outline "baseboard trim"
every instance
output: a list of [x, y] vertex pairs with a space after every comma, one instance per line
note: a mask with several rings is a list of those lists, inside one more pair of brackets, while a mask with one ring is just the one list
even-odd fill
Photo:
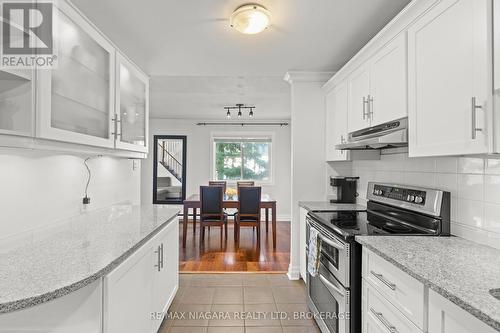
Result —
[[290, 281], [291, 280], [299, 280], [300, 278], [300, 268], [298, 267], [289, 266], [289, 269], [287, 275]]
[[[290, 222], [291, 220], [291, 215], [278, 215], [277, 217], [277, 221], [282, 222]], [[264, 219], [265, 221], [265, 217], [264, 215]], [[270, 217], [271, 219], [271, 216]]]

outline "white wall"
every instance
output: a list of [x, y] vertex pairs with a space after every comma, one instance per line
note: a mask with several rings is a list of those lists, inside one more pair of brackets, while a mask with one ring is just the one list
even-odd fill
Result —
[[366, 199], [367, 181], [390, 182], [442, 189], [451, 192], [452, 198], [452, 234], [500, 249], [500, 159], [485, 157], [449, 157], [427, 158], [409, 158], [405, 152], [400, 154], [382, 155], [381, 161], [355, 161], [351, 163], [328, 163], [328, 175], [351, 175], [360, 177], [358, 189], [361, 201]]
[[[21, 149], [0, 148], [0, 238], [42, 227], [58, 222], [63, 219], [80, 214], [82, 210], [82, 199], [87, 178], [87, 172], [82, 161], [88, 156], [79, 156]], [[133, 171], [133, 161], [129, 159], [121, 159], [106, 157], [101, 157], [88, 162], [92, 172], [92, 179], [88, 193], [91, 198], [91, 204], [87, 209], [95, 209], [126, 201], [138, 204], [140, 200], [140, 163], [136, 163], [137, 169]]]
[[298, 279], [300, 268], [300, 228], [306, 228], [300, 224], [298, 201], [304, 200], [308, 201], [325, 200], [325, 177], [326, 169], [324, 160], [325, 115], [325, 96], [322, 86], [332, 75], [331, 73], [288, 73], [285, 78], [291, 85], [291, 103], [292, 125], [291, 133], [292, 141], [292, 179], [292, 205], [291, 244], [290, 264], [288, 274], [290, 279]]
[[[291, 177], [290, 168], [290, 127], [252, 126], [251, 128], [238, 126], [234, 127], [222, 126], [197, 126], [195, 120], [181, 119], [150, 119], [150, 125], [151, 145], [153, 145], [153, 135], [187, 135], [187, 196], [199, 192], [199, 186], [207, 184], [211, 178], [210, 153], [211, 133], [238, 132], [259, 132], [274, 133], [273, 151], [274, 165], [274, 180], [272, 185], [263, 185], [263, 191], [277, 200], [277, 209], [278, 219], [288, 221], [291, 215], [290, 194], [290, 181]], [[142, 164], [142, 189], [141, 194], [143, 203], [152, 203], [153, 155], [151, 152]]]

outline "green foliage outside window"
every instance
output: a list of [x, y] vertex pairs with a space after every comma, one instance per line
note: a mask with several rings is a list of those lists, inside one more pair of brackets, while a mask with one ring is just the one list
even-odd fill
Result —
[[262, 181], [269, 180], [270, 158], [269, 154], [270, 142], [248, 142], [215, 142], [215, 160], [216, 178], [219, 180], [253, 180]]

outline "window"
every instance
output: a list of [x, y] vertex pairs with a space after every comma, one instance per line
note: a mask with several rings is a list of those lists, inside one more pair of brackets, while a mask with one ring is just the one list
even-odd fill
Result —
[[272, 137], [213, 137], [213, 161], [214, 179], [219, 180], [235, 181], [242, 180], [253, 180], [263, 182], [271, 182], [271, 172], [272, 168], [271, 161]]

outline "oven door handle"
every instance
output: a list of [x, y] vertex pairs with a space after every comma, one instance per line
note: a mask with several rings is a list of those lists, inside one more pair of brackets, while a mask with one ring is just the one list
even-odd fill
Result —
[[318, 235], [322, 242], [324, 242], [329, 245], [335, 248], [340, 250], [344, 250], [345, 248], [344, 244], [341, 243], [332, 239], [327, 238], [324, 236], [320, 234], [318, 234]]
[[318, 274], [319, 277], [322, 283], [326, 285], [329, 290], [337, 294], [343, 298], [345, 297], [345, 295], [343, 291], [330, 282], [330, 281], [320, 274]]
[[[329, 238], [327, 238], [320, 233], [319, 232], [318, 236], [321, 240], [322, 241], [331, 246], [335, 248], [340, 250], [344, 250], [345, 249], [345, 245], [342, 243], [333, 239]], [[308, 220], [307, 223], [307, 224], [309, 228], [314, 228]]]

